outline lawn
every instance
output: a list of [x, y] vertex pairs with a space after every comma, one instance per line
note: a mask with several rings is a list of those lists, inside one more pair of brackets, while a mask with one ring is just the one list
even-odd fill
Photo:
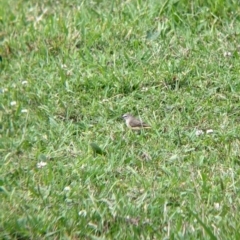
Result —
[[[58, 1], [2, 0], [0, 4], [0, 218], [0, 239], [6, 240], [51, 239], [145, 239], [240, 239], [240, 136], [240, 80], [240, 6], [237, 0], [197, 1], [179, 0], [94, 0], [90, 1], [62, 0]], [[138, 132], [128, 129], [121, 117], [124, 113], [131, 113], [151, 125], [151, 129], [144, 129]]]

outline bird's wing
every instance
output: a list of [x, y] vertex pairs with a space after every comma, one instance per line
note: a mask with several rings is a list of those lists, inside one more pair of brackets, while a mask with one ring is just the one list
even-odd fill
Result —
[[140, 127], [151, 127], [149, 125], [139, 120], [135, 119], [130, 122], [130, 126], [133, 128]]

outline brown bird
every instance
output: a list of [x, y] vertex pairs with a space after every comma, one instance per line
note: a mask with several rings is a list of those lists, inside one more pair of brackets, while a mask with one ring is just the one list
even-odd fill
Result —
[[122, 117], [125, 121], [127, 126], [128, 127], [133, 130], [147, 129], [152, 128], [149, 125], [137, 119], [130, 114], [127, 113], [122, 116]]

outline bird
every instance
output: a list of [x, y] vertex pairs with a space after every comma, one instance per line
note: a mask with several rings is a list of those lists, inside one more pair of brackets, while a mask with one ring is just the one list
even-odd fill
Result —
[[144, 122], [141, 121], [135, 118], [135, 117], [128, 113], [127, 113], [122, 116], [122, 117], [125, 121], [127, 126], [128, 127], [133, 130], [147, 129], [152, 128], [149, 125]]

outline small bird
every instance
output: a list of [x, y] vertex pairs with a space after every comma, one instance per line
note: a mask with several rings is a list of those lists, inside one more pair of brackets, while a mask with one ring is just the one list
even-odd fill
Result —
[[126, 122], [127, 127], [128, 127], [133, 130], [147, 129], [152, 128], [149, 125], [137, 119], [130, 114], [128, 113], [127, 113], [122, 116], [122, 117]]

